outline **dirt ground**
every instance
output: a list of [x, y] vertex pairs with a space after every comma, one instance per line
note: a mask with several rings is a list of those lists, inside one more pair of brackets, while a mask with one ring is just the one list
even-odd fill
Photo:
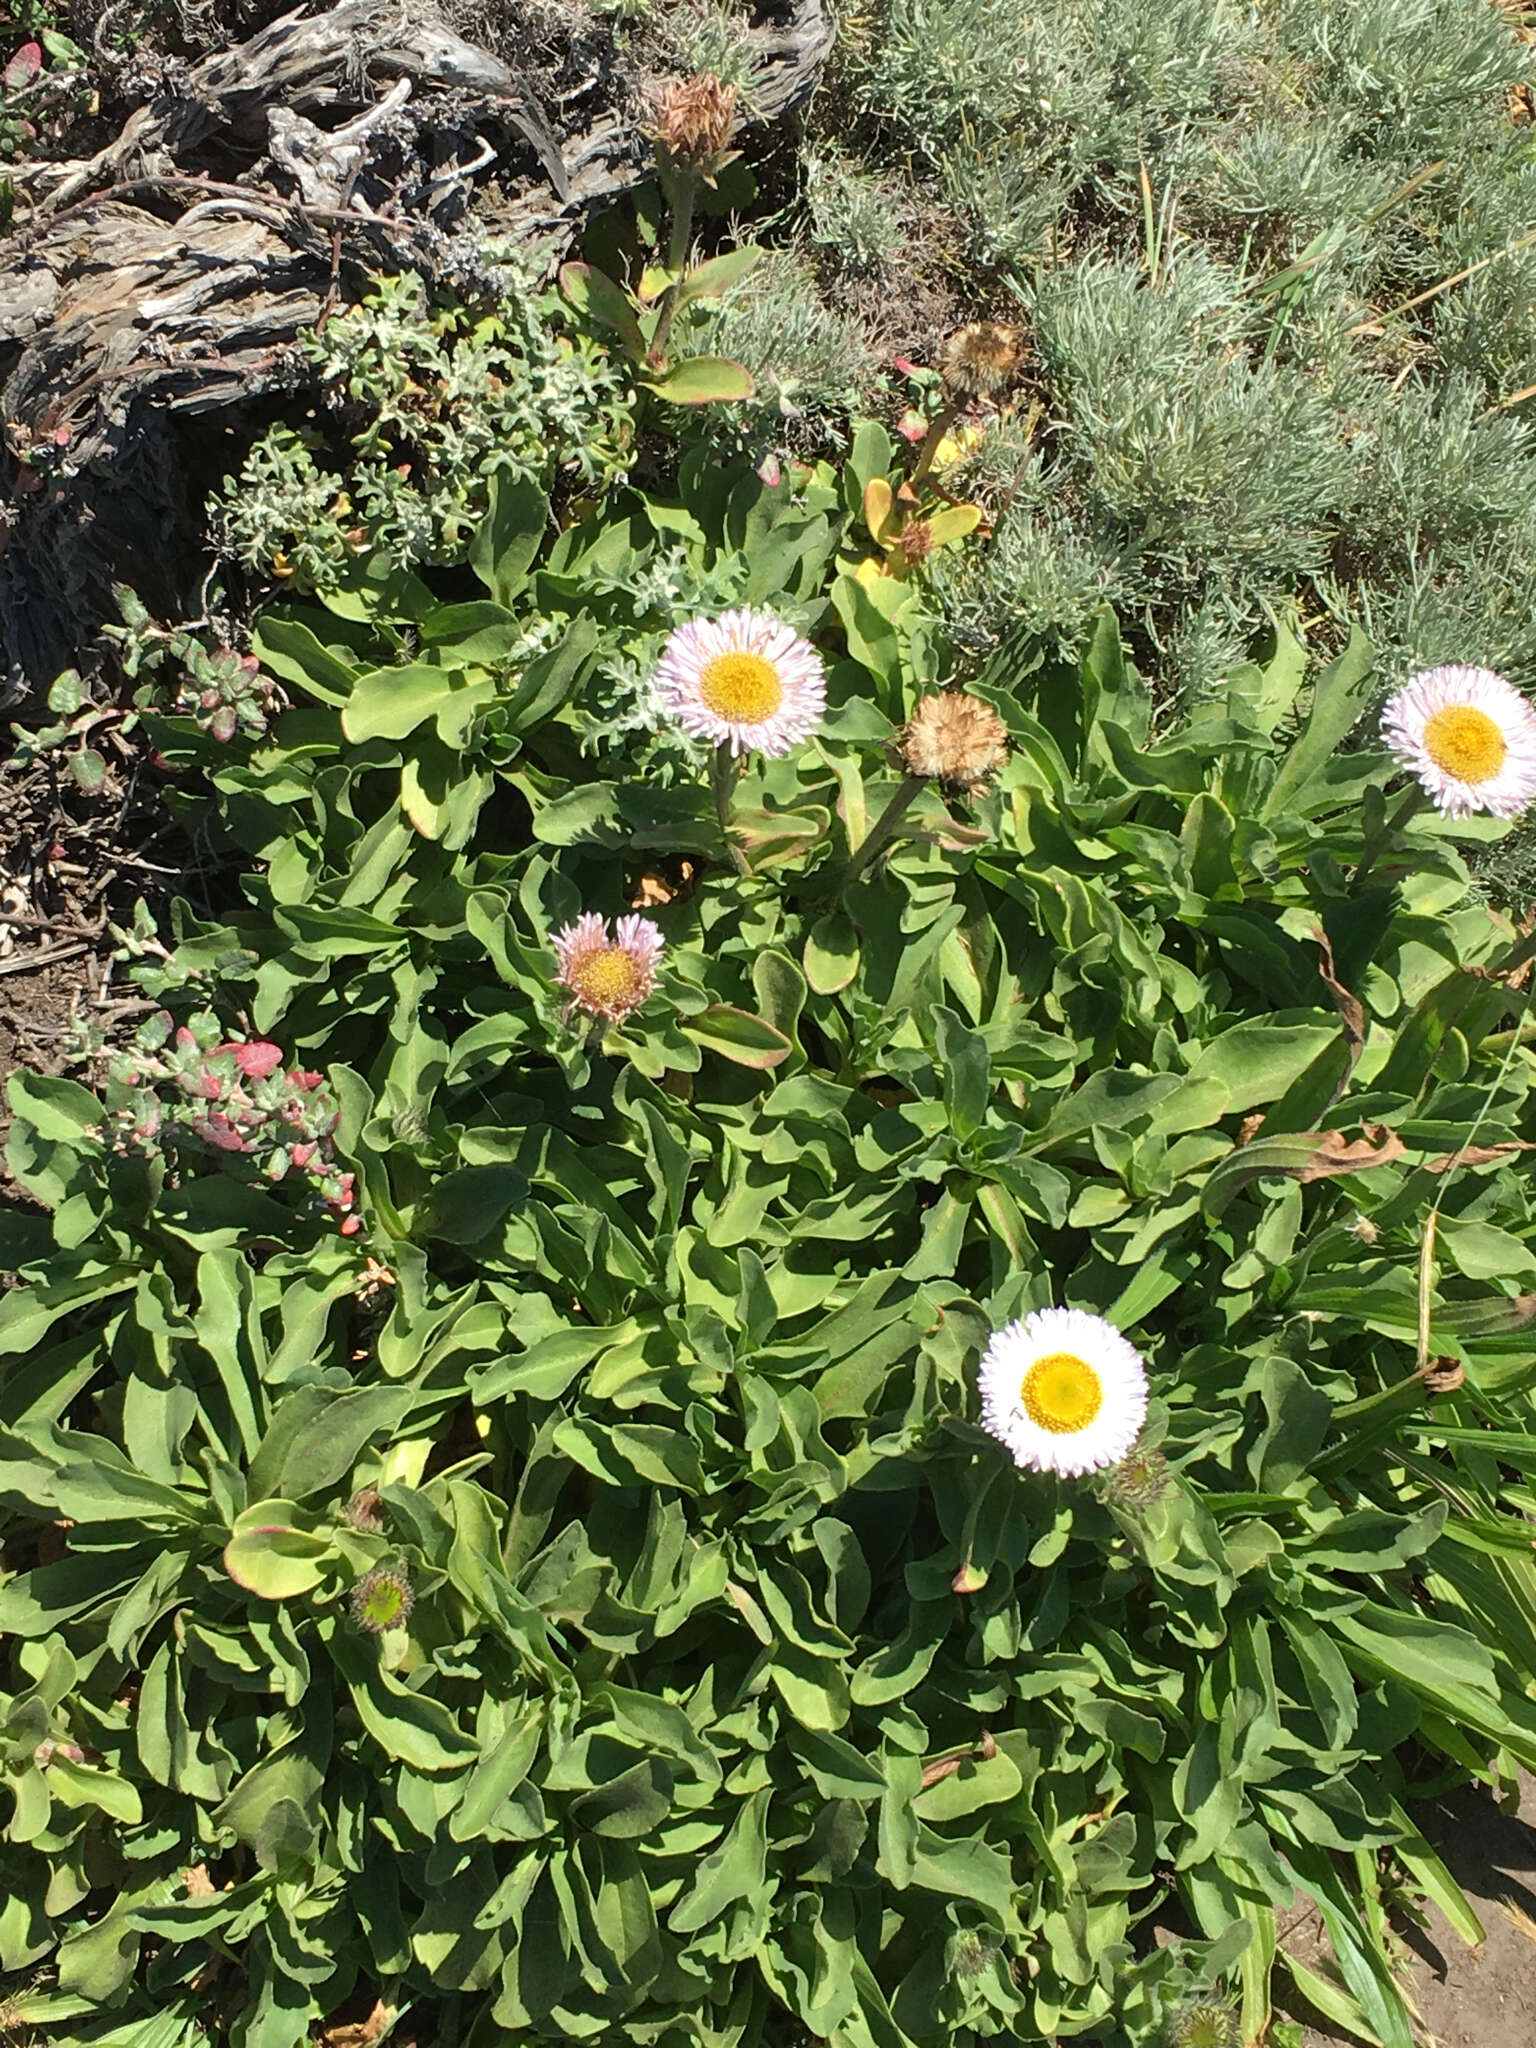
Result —
[[[1472, 1902], [1487, 1933], [1483, 1943], [1470, 1950], [1433, 1905], [1427, 1908], [1427, 1927], [1408, 1931], [1414, 1958], [1404, 1975], [1405, 1989], [1422, 2017], [1424, 2048], [1536, 2048], [1536, 1781], [1523, 1774], [1519, 1815], [1504, 1815], [1479, 1788], [1469, 1787], [1418, 1807], [1414, 1816]], [[1357, 2048], [1350, 2039], [1323, 2026], [1308, 2026], [1303, 2035], [1303, 2048]], [[1295, 1928], [1290, 1941], [1304, 1961], [1312, 1962], [1307, 1941], [1317, 1942], [1316, 1922]]]
[[[0, 1149], [8, 1119], [3, 1082], [18, 1067], [60, 1072], [83, 1025], [113, 1043], [153, 1007], [127, 978], [114, 927], [130, 928], [138, 899], [159, 912], [171, 896], [185, 896], [200, 914], [207, 914], [207, 856], [171, 817], [162, 783], [149, 773], [140, 749], [113, 749], [101, 788], [88, 793], [76, 787], [59, 759], [45, 758], [20, 768], [0, 744], [0, 1096]], [[0, 1195], [14, 1193], [0, 1165]]]

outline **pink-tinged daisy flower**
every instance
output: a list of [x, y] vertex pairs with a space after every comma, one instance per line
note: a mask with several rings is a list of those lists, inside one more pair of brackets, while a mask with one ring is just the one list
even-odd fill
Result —
[[812, 646], [771, 614], [739, 608], [714, 619], [695, 619], [674, 630], [663, 649], [655, 682], [663, 708], [692, 736], [730, 747], [737, 756], [753, 748], [770, 757], [785, 755], [815, 729], [826, 707], [822, 661]]
[[1047, 1308], [1033, 1313], [995, 1333], [978, 1367], [983, 1427], [1007, 1446], [1019, 1466], [1071, 1477], [1120, 1463], [1133, 1447], [1145, 1421], [1148, 1395], [1145, 1370], [1139, 1354], [1119, 1330], [1097, 1314], [1071, 1308]]
[[1536, 797], [1536, 708], [1501, 675], [1479, 668], [1446, 664], [1417, 675], [1389, 699], [1382, 712], [1382, 734], [1398, 762], [1413, 773], [1442, 815], [1455, 819], [1483, 811], [1505, 818], [1518, 816]]
[[571, 992], [572, 1007], [611, 1022], [622, 1021], [645, 1001], [655, 986], [655, 965], [665, 945], [655, 923], [637, 914], [618, 919], [615, 938], [610, 942], [607, 921], [594, 913], [586, 913], [554, 935], [558, 982]]

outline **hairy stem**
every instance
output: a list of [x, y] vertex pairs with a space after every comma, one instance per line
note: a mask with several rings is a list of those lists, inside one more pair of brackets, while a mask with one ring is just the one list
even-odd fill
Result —
[[1416, 783], [1405, 795], [1397, 810], [1385, 821], [1379, 833], [1368, 840], [1352, 879], [1353, 885], [1358, 886], [1382, 852], [1390, 846], [1408, 822], [1428, 801], [1426, 792]]
[[728, 742], [721, 742], [716, 747], [711, 763], [711, 785], [722, 834], [733, 865], [739, 875], [747, 875], [751, 869], [730, 831], [730, 816], [731, 802], [738, 776], [738, 767]]
[[683, 283], [691, 233], [697, 180], [691, 172], [677, 171], [673, 180], [674, 201], [669, 240], [668, 267], [674, 274], [663, 300], [659, 321], [649, 354], [650, 364], [657, 369], [665, 366], [667, 347]]
[[895, 833], [902, 818], [926, 782], [925, 776], [907, 775], [880, 816], [850, 860], [841, 884], [845, 889], [859, 878], [884, 849]]

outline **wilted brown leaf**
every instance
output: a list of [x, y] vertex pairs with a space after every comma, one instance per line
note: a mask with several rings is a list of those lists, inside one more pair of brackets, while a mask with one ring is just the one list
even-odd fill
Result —
[[1390, 1163], [1406, 1151], [1402, 1139], [1385, 1126], [1368, 1124], [1361, 1127], [1365, 1135], [1357, 1139], [1346, 1139], [1342, 1133], [1330, 1130], [1312, 1134], [1316, 1141], [1312, 1154], [1294, 1176], [1303, 1183], [1347, 1173], [1366, 1170]]
[[[1339, 1010], [1352, 1069], [1363, 1049], [1365, 1034], [1365, 1011], [1359, 998], [1337, 979], [1333, 950], [1327, 934], [1321, 927], [1316, 927], [1315, 934], [1321, 955], [1319, 974]], [[1341, 1078], [1335, 1097], [1343, 1090], [1345, 1079]]]
[[1423, 1373], [1424, 1383], [1427, 1391], [1433, 1394], [1445, 1394], [1459, 1390], [1465, 1382], [1465, 1367], [1451, 1356], [1440, 1356], [1432, 1360]]
[[698, 865], [685, 857], [679, 856], [642, 873], [636, 878], [629, 896], [630, 908], [644, 910], [687, 900], [696, 890], [698, 883]]
[[1440, 1155], [1424, 1163], [1422, 1170], [1434, 1174], [1445, 1173], [1464, 1165], [1473, 1166], [1496, 1162], [1500, 1159], [1536, 1149], [1536, 1141], [1502, 1141], [1489, 1145], [1468, 1145], [1454, 1152]]
[[339, 2024], [328, 2027], [318, 2036], [320, 2048], [372, 2048], [381, 2038], [392, 2016], [392, 2009], [380, 1998], [361, 2022]]

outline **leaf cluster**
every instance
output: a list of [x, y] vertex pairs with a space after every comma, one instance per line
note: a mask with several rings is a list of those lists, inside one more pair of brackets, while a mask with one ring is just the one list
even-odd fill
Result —
[[[1378, 1905], [1389, 1852], [1473, 1934], [1472, 1912], [1407, 1817], [1409, 1749], [1495, 1779], [1536, 1763], [1531, 1325], [1536, 1206], [1505, 1162], [1536, 1140], [1515, 931], [1473, 893], [1460, 851], [1483, 827], [1387, 823], [1383, 756], [1342, 750], [1371, 697], [1371, 649], [1359, 634], [1324, 668], [1285, 630], [1193, 717], [1158, 708], [1107, 609], [1074, 660], [1006, 634], [974, 686], [1008, 728], [1007, 767], [966, 806], [920, 792], [883, 861], [858, 858], [900, 784], [889, 749], [954, 652], [924, 578], [860, 577], [858, 522], [892, 444], [866, 426], [842, 461], [766, 480], [697, 430], [668, 486], [626, 489], [556, 532], [533, 478], [495, 475], [467, 562], [484, 595], [450, 603], [381, 554], [259, 629], [292, 708], [220, 745], [189, 716], [144, 713], [171, 770], [196, 771], [250, 869], [241, 910], [201, 923], [184, 906], [135, 974], [170, 1009], [204, 1005], [328, 1078], [365, 1231], [350, 1239], [261, 1186], [191, 1170], [162, 1183], [100, 1139], [108, 1106], [79, 1081], [19, 1076], [8, 1164], [39, 1209], [5, 1219], [17, 1284], [0, 1302], [1, 1970], [46, 1972], [24, 2011], [58, 2040], [103, 2044], [124, 2027], [290, 2048], [357, 1993], [475, 2048], [504, 2038], [720, 2048], [820, 2037], [854, 2048], [1083, 2036], [1151, 2044], [1204, 1989], [1230, 1984], [1250, 2038], [1266, 2025], [1282, 1915], [1300, 1885], [1323, 1911], [1338, 1973], [1285, 1964], [1315, 2005], [1384, 2048], [1410, 2048]], [[825, 650], [828, 716], [798, 753], [749, 765], [723, 820], [688, 749], [606, 726], [605, 663], [643, 661], [668, 624], [657, 571], [794, 621]], [[1109, 1316], [1147, 1357], [1154, 1402], [1137, 1482], [1072, 1486], [1020, 1471], [975, 1422], [974, 1364], [990, 1330], [1052, 1301]], [[580, 910], [635, 907], [665, 932], [660, 984], [645, 1007], [596, 1040], [561, 1009], [550, 938]], [[1174, 1892], [1199, 1938], [1159, 1949], [1147, 1921]], [[1430, 1395], [1420, 1365], [1457, 1361], [1460, 1387]]]

